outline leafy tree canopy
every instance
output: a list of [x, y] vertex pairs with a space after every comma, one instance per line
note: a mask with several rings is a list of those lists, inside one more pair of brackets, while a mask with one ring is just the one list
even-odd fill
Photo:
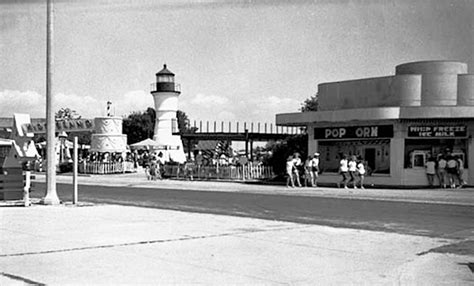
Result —
[[306, 158], [308, 151], [308, 146], [307, 141], [308, 139], [307, 134], [299, 134], [295, 135], [292, 135], [283, 140], [275, 142], [269, 142], [265, 148], [271, 150], [271, 155], [265, 163], [273, 167], [273, 171], [278, 175], [284, 175], [286, 171], [286, 161], [289, 156], [295, 153], [299, 153], [303, 159]]
[[[123, 120], [123, 133], [127, 135], [128, 139], [128, 144], [132, 144], [144, 140], [148, 138], [152, 139], [154, 135], [154, 128], [156, 117], [156, 113], [154, 108], [148, 107], [146, 111], [139, 111], [133, 112], [129, 115]], [[195, 132], [197, 128], [190, 127], [189, 121], [187, 116], [185, 112], [178, 110], [177, 113], [178, 129], [181, 134]]]
[[73, 120], [80, 119], [81, 117], [76, 111], [69, 108], [60, 108], [55, 114], [55, 118], [57, 121], [60, 120]]
[[132, 144], [153, 137], [154, 127], [156, 117], [156, 113], [154, 108], [148, 107], [146, 111], [139, 111], [133, 112], [127, 117], [123, 119], [123, 133], [127, 135], [128, 139], [128, 144]]
[[317, 111], [319, 110], [318, 93], [316, 93], [316, 94], [305, 100], [302, 104], [300, 111], [302, 112]]

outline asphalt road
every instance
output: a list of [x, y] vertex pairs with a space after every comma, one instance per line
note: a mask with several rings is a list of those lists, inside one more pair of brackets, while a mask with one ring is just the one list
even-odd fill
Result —
[[[120, 187], [80, 185], [80, 202], [107, 203], [195, 212], [209, 213], [238, 216], [312, 224], [401, 233], [437, 237], [462, 239], [473, 236], [474, 231], [474, 207], [470, 206], [370, 200], [314, 197], [304, 196], [271, 195], [247, 193], [202, 191], [192, 190], [174, 190], [154, 188]], [[62, 201], [71, 201], [72, 195], [72, 185], [68, 184], [57, 184], [58, 195]], [[40, 199], [44, 194], [44, 183], [35, 183], [36, 191], [32, 192], [31, 197]]]

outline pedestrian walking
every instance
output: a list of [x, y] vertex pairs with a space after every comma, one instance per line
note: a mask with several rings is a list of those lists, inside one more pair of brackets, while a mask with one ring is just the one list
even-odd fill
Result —
[[295, 153], [293, 156], [293, 167], [294, 181], [295, 181], [297, 186], [300, 187], [302, 187], [300, 179], [300, 173], [301, 175], [300, 169], [302, 168], [303, 164], [299, 153]]
[[308, 156], [304, 164], [304, 183], [305, 187], [312, 186], [314, 186], [314, 181], [312, 168], [313, 160], [313, 156]]
[[426, 173], [428, 181], [429, 187], [434, 187], [434, 180], [436, 173], [436, 163], [434, 158], [433, 157], [429, 157], [431, 158], [428, 158], [427, 162], [425, 165]]
[[446, 188], [447, 177], [446, 170], [446, 166], [447, 162], [442, 154], [439, 154], [437, 165], [437, 172], [440, 185], [442, 188]]
[[190, 158], [188, 158], [185, 163], [184, 166], [184, 176], [185, 180], [189, 179], [189, 180], [193, 181], [193, 177], [195, 164], [193, 160]]
[[339, 173], [342, 177], [342, 180], [338, 183], [338, 187], [339, 189], [342, 184], [347, 190], [348, 172], [348, 162], [347, 157], [345, 154], [341, 154], [341, 159], [339, 163]]
[[366, 171], [365, 168], [364, 162], [362, 158], [360, 157], [359, 156], [357, 163], [357, 170], [359, 181], [359, 185], [361, 189], [365, 189], [364, 186], [364, 180]]
[[317, 187], [317, 183], [319, 176], [319, 158], [320, 154], [317, 152], [316, 151], [312, 160], [312, 173], [313, 181], [312, 185], [313, 187]]
[[456, 156], [455, 158], [457, 163], [457, 169], [456, 176], [459, 183], [458, 188], [462, 188], [462, 186], [466, 184], [462, 177], [463, 176], [464, 168], [464, 164], [462, 159], [460, 156]]
[[165, 173], [164, 167], [165, 165], [165, 160], [163, 157], [163, 153], [161, 152], [159, 152], [156, 159], [156, 170], [157, 168], [156, 174], [157, 178], [161, 180], [163, 177]]
[[351, 156], [348, 161], [348, 171], [350, 179], [349, 180], [348, 184], [350, 184], [352, 183], [354, 189], [357, 189], [357, 173], [356, 175], [357, 169], [357, 165], [356, 158], [355, 156]]
[[290, 186], [294, 188], [295, 187], [294, 182], [293, 176], [294, 160], [293, 156], [289, 156], [286, 161], [286, 173], [287, 179], [286, 186], [289, 187], [291, 187]]
[[453, 156], [452, 155], [448, 155], [447, 160], [447, 169], [448, 180], [451, 188], [455, 188], [456, 187], [456, 183], [458, 171], [457, 162]]

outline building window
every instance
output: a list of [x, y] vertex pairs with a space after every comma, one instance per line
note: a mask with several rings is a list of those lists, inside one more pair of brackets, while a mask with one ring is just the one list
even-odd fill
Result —
[[[419, 138], [415, 139], [405, 139], [405, 151], [404, 168], [424, 168], [426, 162], [429, 158], [434, 157], [437, 159], [441, 156], [447, 156], [449, 155], [458, 156], [462, 158], [468, 158], [467, 149], [467, 139], [421, 139]], [[468, 168], [466, 160], [463, 160], [464, 168]]]
[[347, 156], [355, 155], [366, 161], [368, 168], [368, 174], [376, 173], [381, 174], [390, 174], [390, 139], [375, 139], [373, 140], [345, 140], [341, 141], [329, 140], [319, 140], [318, 143], [321, 149], [325, 150], [325, 152], [321, 154], [320, 166], [324, 172], [337, 173], [339, 169], [339, 162], [342, 154], [349, 155]]

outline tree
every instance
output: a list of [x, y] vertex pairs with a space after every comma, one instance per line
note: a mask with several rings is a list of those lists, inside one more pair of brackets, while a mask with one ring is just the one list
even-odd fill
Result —
[[138, 111], [136, 112], [132, 112], [128, 117], [124, 118], [123, 123], [123, 133], [127, 135], [128, 140], [128, 144], [132, 144], [146, 139], [148, 138], [152, 138], [154, 133], [154, 126], [156, 117], [156, 113], [154, 108], [148, 107], [146, 111], [142, 112]]
[[198, 128], [194, 127], [191, 127], [188, 117], [184, 111], [178, 110], [177, 113], [178, 126], [178, 130], [180, 134], [185, 134], [194, 133], [196, 132]]
[[302, 112], [317, 111], [319, 110], [318, 93], [316, 93], [316, 94], [305, 100], [302, 104], [300, 111]]
[[[65, 108], [63, 107], [58, 110], [55, 114], [55, 121], [61, 121], [76, 120], [81, 119], [82, 116], [77, 113], [76, 111], [69, 108]], [[68, 138], [71, 139], [78, 136], [78, 144], [90, 145], [91, 141], [91, 131], [70, 131], [72, 132], [67, 132]], [[33, 138], [34, 142], [39, 142], [46, 141], [45, 134], [36, 134]]]
[[[148, 107], [146, 111], [142, 111], [132, 112], [128, 117], [123, 119], [123, 133], [128, 136], [128, 144], [132, 144], [144, 140], [148, 138], [153, 138], [154, 134], [154, 128], [156, 117], [156, 112], [154, 108]], [[178, 124], [178, 130], [180, 134], [191, 133], [195, 132], [196, 128], [190, 126], [188, 118], [185, 112], [178, 110], [176, 115]]]
[[73, 120], [80, 119], [81, 117], [76, 111], [69, 108], [62, 108], [55, 113], [55, 117], [56, 121], [63, 120]]
[[307, 134], [298, 134], [296, 135], [292, 135], [283, 140], [275, 142], [271, 142], [267, 144], [266, 149], [271, 149], [271, 154], [264, 163], [273, 167], [273, 170], [276, 175], [283, 176], [286, 172], [286, 161], [288, 157], [296, 152], [300, 154], [302, 159], [306, 158], [308, 151]]
[[[191, 127], [188, 117], [184, 111], [178, 110], [177, 112], [178, 128], [180, 135], [186, 134], [190, 134], [194, 133], [199, 129], [196, 127]], [[198, 141], [196, 140], [182, 140], [183, 142], [184, 151], [189, 154], [191, 150], [193, 150], [195, 145], [197, 145]]]

